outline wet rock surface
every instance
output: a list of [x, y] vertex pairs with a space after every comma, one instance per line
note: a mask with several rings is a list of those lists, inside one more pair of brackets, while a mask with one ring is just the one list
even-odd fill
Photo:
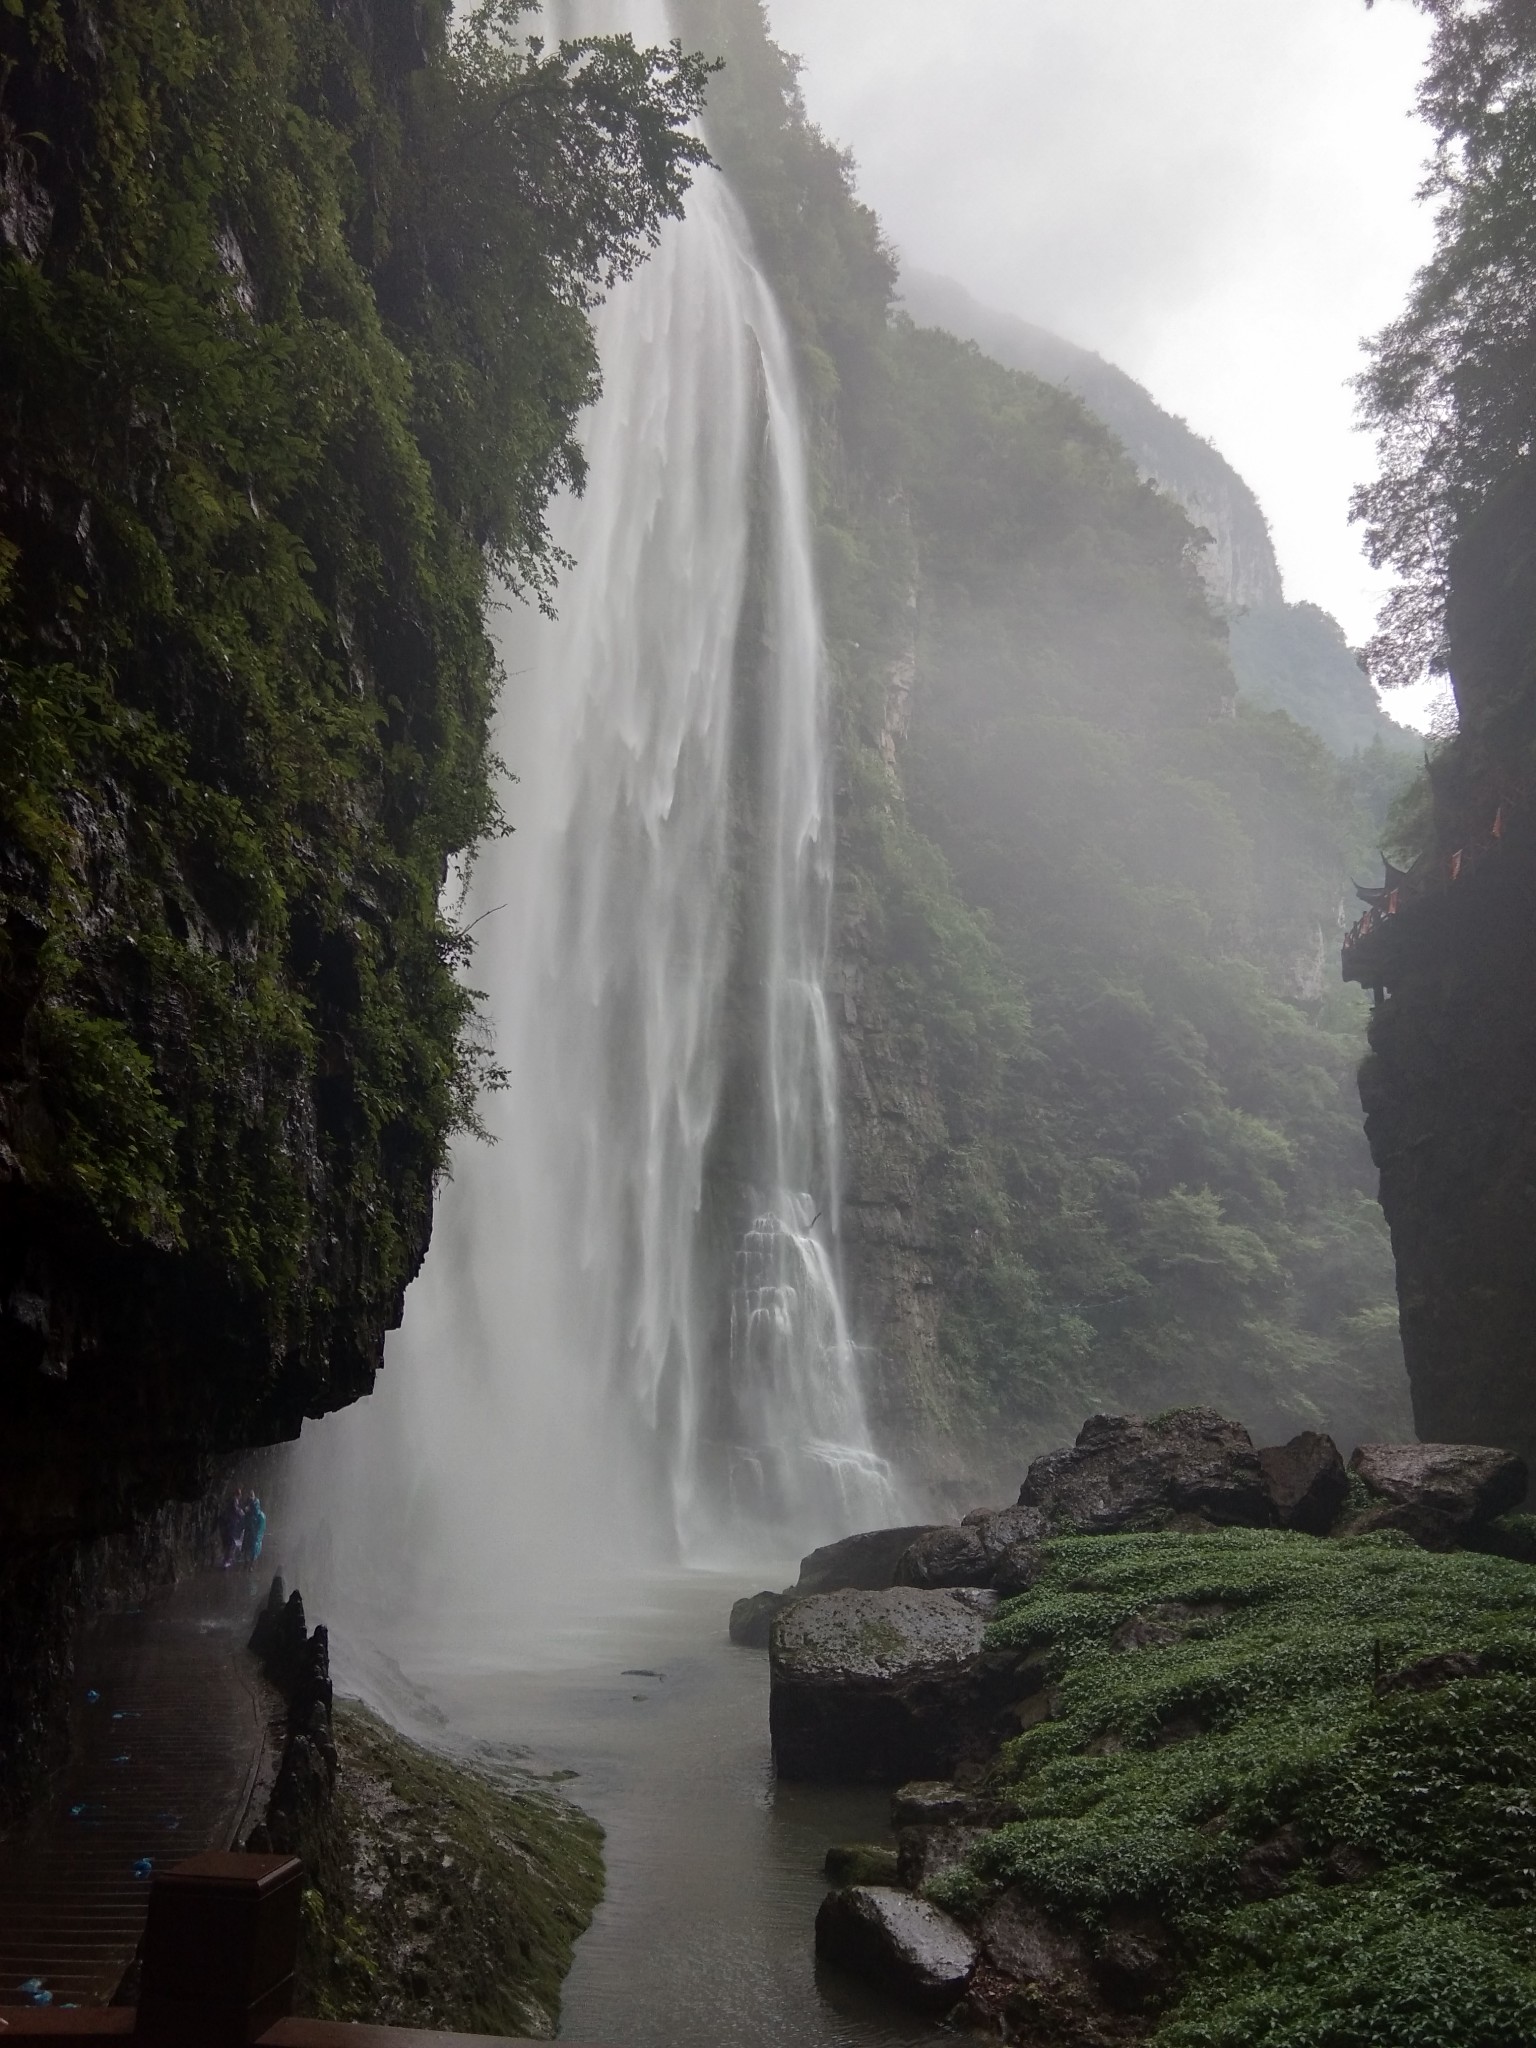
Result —
[[1299, 1434], [1283, 1445], [1261, 1449], [1258, 1454], [1262, 1476], [1279, 1524], [1285, 1528], [1316, 1535], [1325, 1535], [1339, 1517], [1348, 1495], [1348, 1475], [1341, 1455], [1331, 1436], [1308, 1431]]
[[935, 1525], [921, 1524], [862, 1532], [816, 1549], [803, 1558], [794, 1591], [798, 1595], [827, 1593], [845, 1590], [881, 1591], [892, 1586], [901, 1557], [917, 1540], [933, 1532]]
[[973, 1510], [962, 1517], [962, 1529], [975, 1529], [989, 1564], [994, 1565], [1019, 1545], [1039, 1542], [1048, 1532], [1044, 1515], [1037, 1508], [1014, 1505], [994, 1510]]
[[1085, 1423], [1073, 1448], [1048, 1453], [1030, 1466], [1018, 1503], [1039, 1510], [1050, 1533], [1096, 1534], [1165, 1526], [1175, 1517], [1198, 1517], [1211, 1525], [1269, 1526], [1276, 1515], [1252, 1439], [1241, 1426], [1208, 1409], [1190, 1407], [1148, 1420], [1135, 1416], [1094, 1416]]
[[964, 1788], [949, 1780], [918, 1780], [899, 1786], [892, 1796], [891, 1813], [893, 1826], [933, 1826], [976, 1819], [981, 1812], [990, 1817], [992, 1807]]
[[961, 1866], [986, 1835], [988, 1829], [979, 1823], [902, 1828], [898, 1833], [896, 1861], [897, 1879], [904, 1888], [915, 1891]]
[[1375, 1499], [1375, 1504], [1351, 1522], [1356, 1530], [1394, 1528], [1430, 1548], [1445, 1548], [1518, 1505], [1525, 1495], [1529, 1476], [1523, 1460], [1509, 1452], [1475, 1444], [1363, 1444], [1353, 1454], [1349, 1465]]
[[894, 1584], [922, 1588], [984, 1587], [990, 1584], [992, 1566], [979, 1530], [962, 1527], [938, 1527], [923, 1534], [904, 1552], [897, 1565]]
[[914, 2004], [940, 2012], [956, 2003], [966, 1988], [979, 1956], [976, 1938], [936, 1906], [895, 1888], [857, 1886], [828, 1894], [816, 1917], [816, 1945], [818, 1954]]
[[949, 1775], [962, 1763], [980, 1761], [1019, 1726], [1017, 1704], [1034, 1685], [1024, 1659], [1014, 1651], [987, 1651], [983, 1641], [995, 1594], [897, 1587], [881, 1592], [841, 1592], [798, 1599], [774, 1624], [770, 1656], [770, 1720], [775, 1768], [779, 1777], [877, 1783]]
[[902, 1883], [898, 1850], [887, 1845], [875, 1843], [835, 1844], [827, 1850], [823, 1865], [825, 1876], [837, 1887], [860, 1886], [896, 1886]]
[[790, 1595], [764, 1590], [738, 1600], [732, 1605], [728, 1627], [730, 1642], [744, 1647], [765, 1648], [769, 1645], [772, 1622], [788, 1601]]

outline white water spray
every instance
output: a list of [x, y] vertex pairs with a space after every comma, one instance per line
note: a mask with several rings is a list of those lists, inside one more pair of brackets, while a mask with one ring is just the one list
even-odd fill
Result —
[[[509, 678], [496, 746], [522, 777], [506, 804], [517, 831], [481, 854], [465, 915], [482, 917], [475, 968], [509, 1086], [485, 1106], [496, 1145], [461, 1144], [439, 1206], [433, 1246], [373, 1401], [308, 1433], [300, 1465], [382, 1565], [411, 1557], [441, 1584], [460, 1584], [577, 1547], [708, 1559], [786, 1552], [896, 1515], [892, 1475], [872, 1447], [836, 1270], [839, 1184], [836, 1049], [823, 992], [832, 873], [825, 688], [802, 435], [788, 339], [723, 178], [705, 170], [660, 247], [599, 321], [605, 392], [587, 425], [588, 494], [560, 509], [556, 536], [575, 559], [553, 623], [515, 615], [503, 639]], [[649, 42], [668, 35], [660, 0], [629, 0], [623, 24]]]

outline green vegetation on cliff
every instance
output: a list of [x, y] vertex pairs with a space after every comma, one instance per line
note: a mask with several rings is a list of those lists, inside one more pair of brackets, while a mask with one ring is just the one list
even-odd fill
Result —
[[1009, 1887], [1093, 1945], [1134, 1923], [1150, 1957], [1141, 2009], [1152, 2040], [1178, 2048], [1518, 2048], [1536, 2035], [1536, 1973], [1530, 1965], [1530, 1927], [1536, 1892], [1528, 1841], [1536, 1796], [1536, 1728], [1528, 1704], [1536, 1663], [1536, 1579], [1525, 1565], [1464, 1553], [1431, 1556], [1396, 1534], [1319, 1541], [1270, 1531], [1073, 1538], [1047, 1543], [1041, 1584], [1003, 1607], [988, 1640], [1033, 1651], [1044, 1663], [1051, 1715], [1005, 1748], [994, 1785], [1017, 1815], [985, 1838], [962, 1868], [928, 1887], [948, 1907], [972, 1915]]
[[807, 123], [790, 61], [768, 41], [758, 0], [685, 0], [686, 39], [728, 59], [708, 102], [710, 144], [735, 181], [800, 345], [816, 463], [823, 598], [837, 683], [840, 935], [850, 1189], [844, 1248], [866, 1335], [882, 1355], [877, 1395], [896, 1434], [1060, 1441], [1086, 1410], [1208, 1401], [1269, 1434], [1318, 1423], [1347, 1438], [1407, 1429], [1390, 1255], [1352, 1092], [1363, 1004], [1335, 981], [1340, 919], [1399, 775], [1378, 751], [1343, 763], [1291, 717], [1238, 702], [1226, 634], [1197, 576], [1198, 535], [1072, 396], [890, 312], [895, 265], [841, 155]]
[[574, 424], [598, 377], [588, 311], [676, 211], [702, 148], [689, 130], [706, 74], [701, 62], [615, 38], [546, 49], [525, 40], [522, 0], [492, 0], [451, 27], [447, 1], [43, 0], [0, 12], [0, 1301], [6, 1350], [54, 1382], [94, 1360], [121, 1389], [150, 1355], [160, 1404], [191, 1351], [169, 1437], [250, 1443], [363, 1391], [426, 1244], [433, 1184], [481, 1069], [460, 935], [438, 907], [449, 861], [494, 827], [486, 728], [497, 679], [482, 612], [494, 582], [543, 598], [557, 566], [542, 518], [551, 491], [583, 475]]

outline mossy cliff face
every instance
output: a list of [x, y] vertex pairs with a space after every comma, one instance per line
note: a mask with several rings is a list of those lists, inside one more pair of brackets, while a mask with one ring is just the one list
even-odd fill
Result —
[[1427, 839], [1397, 914], [1372, 936], [1372, 976], [1382, 988], [1359, 1086], [1396, 1257], [1403, 1337], [1417, 1427], [1424, 1437], [1499, 1444], [1536, 1459], [1536, 734], [1536, 566], [1530, 546], [1536, 484], [1529, 472], [1514, 477], [1461, 541], [1452, 556], [1447, 629], [1461, 732], [1430, 761]]
[[8, 1448], [0, 1549], [88, 1536], [199, 1486], [207, 1453], [296, 1434], [300, 1421], [365, 1394], [426, 1244], [448, 1134], [471, 1117], [478, 1059], [460, 937], [438, 906], [449, 862], [495, 824], [486, 728], [497, 678], [481, 615], [491, 576], [537, 598], [554, 572], [541, 515], [551, 489], [582, 474], [573, 423], [596, 384], [589, 307], [680, 199], [699, 146], [682, 133], [702, 85], [697, 65], [612, 42], [546, 57], [519, 44], [512, 0], [451, 27], [441, 0], [319, 6], [312, 0], [52, 0], [0, 14], [0, 1246], [0, 1425]]

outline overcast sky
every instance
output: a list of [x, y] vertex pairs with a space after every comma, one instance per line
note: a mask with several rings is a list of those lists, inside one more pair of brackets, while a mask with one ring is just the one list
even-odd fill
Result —
[[775, 38], [804, 57], [803, 87], [811, 117], [856, 156], [861, 194], [876, 208], [897, 248], [917, 265], [953, 276], [984, 301], [1045, 325], [1117, 362], [1216, 444], [1257, 491], [1273, 530], [1289, 597], [1322, 603], [1358, 642], [1370, 632], [1381, 588], [1346, 517], [1350, 488], [1372, 470], [1371, 443], [1353, 429], [1349, 378], [1361, 364], [1360, 340], [1394, 315], [1430, 245], [1429, 211], [1415, 201], [1428, 141], [1411, 108], [1428, 32], [1407, 0], [1240, 0], [767, 0]]

